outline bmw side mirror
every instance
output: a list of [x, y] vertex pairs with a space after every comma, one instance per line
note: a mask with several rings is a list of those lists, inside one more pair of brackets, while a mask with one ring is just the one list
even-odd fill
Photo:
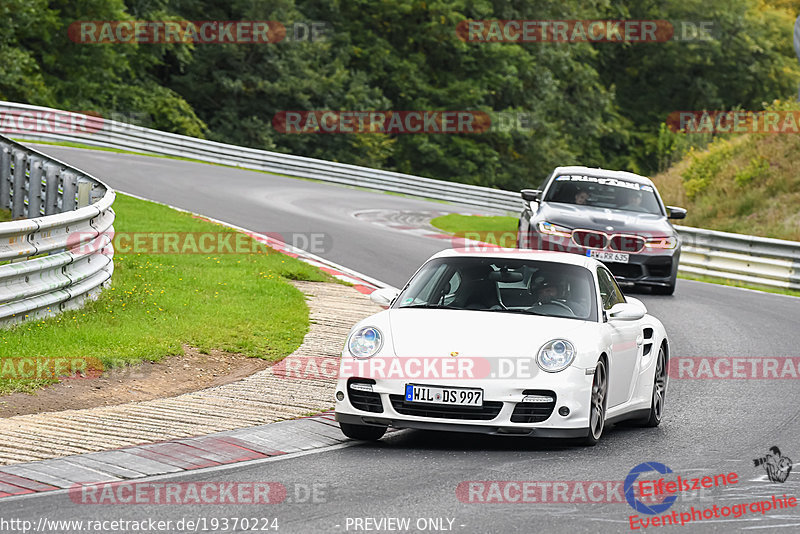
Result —
[[382, 288], [374, 291], [370, 294], [370, 300], [374, 303], [380, 306], [385, 307], [389, 307], [396, 297], [399, 295], [400, 291], [394, 288]]
[[684, 219], [687, 214], [687, 210], [683, 208], [672, 206], [667, 206], [668, 212], [669, 212], [668, 219]]
[[521, 195], [524, 200], [530, 202], [537, 202], [541, 200], [541, 196], [542, 192], [541, 190], [527, 189], [521, 189]]
[[642, 319], [645, 314], [644, 308], [632, 302], [626, 302], [624, 303], [617, 303], [607, 312], [610, 321], [632, 321]]

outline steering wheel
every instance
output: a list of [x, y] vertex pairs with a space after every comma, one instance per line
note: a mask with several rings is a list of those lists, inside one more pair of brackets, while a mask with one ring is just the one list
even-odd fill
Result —
[[543, 308], [547, 306], [552, 305], [560, 307], [569, 312], [572, 316], [576, 315], [574, 311], [565, 303], [558, 301], [554, 300], [544, 304], [538, 304], [531, 307], [532, 308]]

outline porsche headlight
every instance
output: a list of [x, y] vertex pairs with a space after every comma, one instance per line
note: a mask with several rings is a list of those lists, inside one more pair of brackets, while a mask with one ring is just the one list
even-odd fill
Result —
[[548, 342], [541, 347], [537, 356], [537, 363], [545, 372], [558, 372], [563, 370], [569, 366], [574, 359], [576, 352], [574, 346], [569, 341], [562, 339], [556, 339]]
[[348, 345], [348, 349], [352, 356], [356, 358], [369, 358], [375, 355], [381, 349], [383, 338], [381, 331], [374, 327], [363, 327], [356, 331], [350, 338]]

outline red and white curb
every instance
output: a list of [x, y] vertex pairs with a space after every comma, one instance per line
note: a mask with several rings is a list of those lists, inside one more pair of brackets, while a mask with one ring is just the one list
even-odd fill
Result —
[[134, 479], [257, 461], [350, 442], [341, 432], [331, 411], [313, 416], [191, 438], [184, 438], [112, 450], [0, 467], [0, 499], [10, 498], [73, 488], [77, 485], [87, 485], [118, 482]]
[[[448, 248], [460, 248], [478, 250], [484, 250], [488, 248], [502, 248], [497, 244], [484, 242], [444, 233], [430, 224], [431, 219], [455, 212], [445, 211], [404, 211], [381, 209], [364, 210], [353, 213], [354, 217], [364, 222], [387, 228], [410, 235], [431, 239], [446, 240], [450, 242]], [[458, 212], [465, 215], [484, 215], [466, 213]]]

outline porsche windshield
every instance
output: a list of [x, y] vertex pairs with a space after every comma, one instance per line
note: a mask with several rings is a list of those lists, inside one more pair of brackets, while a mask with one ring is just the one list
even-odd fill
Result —
[[597, 321], [597, 309], [593, 278], [589, 270], [576, 265], [515, 259], [459, 257], [433, 259], [422, 268], [396, 300], [393, 308], [429, 308], [486, 311], [502, 313], [523, 313]]
[[614, 209], [652, 214], [664, 215], [652, 186], [618, 179], [576, 175], [563, 175], [556, 177], [549, 189], [545, 201]]

